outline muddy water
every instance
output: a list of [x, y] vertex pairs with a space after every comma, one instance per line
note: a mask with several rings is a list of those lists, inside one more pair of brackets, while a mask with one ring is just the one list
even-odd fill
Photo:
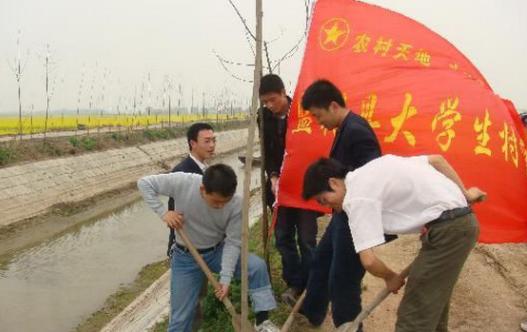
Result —
[[[0, 331], [6, 332], [33, 331], [51, 332], [70, 331], [79, 323], [103, 304], [108, 295], [116, 291], [119, 287], [132, 281], [143, 266], [165, 258], [168, 231], [156, 215], [147, 208], [142, 201], [138, 202], [122, 209], [105, 218], [88, 222], [32, 248], [15, 253], [8, 262], [0, 266]], [[238, 174], [239, 185], [237, 191], [242, 192], [243, 178], [243, 169], [235, 154], [215, 161], [230, 164]], [[259, 168], [252, 173], [252, 187], [259, 186]]]

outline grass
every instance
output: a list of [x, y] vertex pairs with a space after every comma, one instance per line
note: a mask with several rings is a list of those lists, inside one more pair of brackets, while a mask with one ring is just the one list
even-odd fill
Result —
[[6, 147], [4, 147], [0, 146], [0, 166], [3, 166], [9, 164], [12, 159], [13, 159], [15, 155], [14, 150], [13, 148], [8, 146]]
[[84, 150], [89, 151], [95, 150], [97, 144], [97, 140], [95, 138], [91, 137], [83, 137], [80, 142], [81, 142], [81, 145]]

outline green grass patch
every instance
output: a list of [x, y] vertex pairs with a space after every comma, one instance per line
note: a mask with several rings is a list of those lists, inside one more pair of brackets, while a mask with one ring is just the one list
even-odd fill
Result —
[[80, 140], [75, 136], [73, 136], [69, 138], [68, 141], [74, 148], [78, 148], [80, 145]]
[[0, 145], [0, 166], [6, 165], [7, 164], [13, 159], [14, 155], [14, 150], [10, 147], [1, 147]]
[[95, 150], [97, 145], [97, 141], [95, 138], [87, 136], [88, 137], [83, 137], [80, 142], [81, 142], [81, 145], [84, 150], [89, 151]]
[[157, 140], [162, 140], [167, 139], [171, 137], [169, 130], [161, 129], [145, 129], [143, 132], [144, 136], [150, 140], [154, 141]]

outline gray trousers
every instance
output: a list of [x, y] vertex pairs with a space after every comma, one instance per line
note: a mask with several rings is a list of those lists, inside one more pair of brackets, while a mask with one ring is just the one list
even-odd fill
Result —
[[463, 266], [469, 254], [475, 245], [479, 234], [479, 224], [474, 215], [471, 213], [464, 216], [432, 225], [421, 237], [422, 247], [410, 270], [405, 292], [397, 313], [396, 332], [443, 332], [448, 331], [448, 316], [450, 300], [454, 286], [457, 281]]

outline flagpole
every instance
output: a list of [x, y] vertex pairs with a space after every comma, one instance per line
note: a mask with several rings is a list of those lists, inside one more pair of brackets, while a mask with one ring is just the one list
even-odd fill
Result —
[[243, 218], [242, 223], [241, 269], [241, 328], [242, 332], [251, 331], [252, 327], [248, 325], [248, 255], [249, 219], [250, 187], [252, 166], [254, 138], [256, 122], [256, 114], [258, 106], [258, 94], [260, 78], [262, 71], [262, 0], [256, 0], [256, 42], [255, 65], [253, 80], [253, 90], [248, 139], [244, 177], [244, 201], [242, 213]]

